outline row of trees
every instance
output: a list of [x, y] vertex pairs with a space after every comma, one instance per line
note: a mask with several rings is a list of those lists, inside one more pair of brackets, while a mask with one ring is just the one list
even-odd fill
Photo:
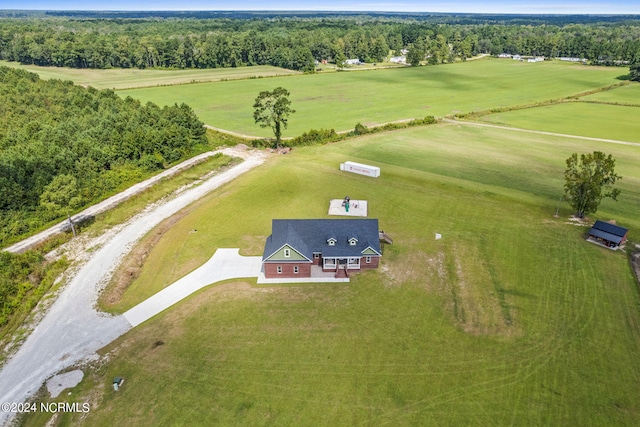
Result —
[[148, 68], [152, 67], [197, 68], [233, 67], [249, 65], [272, 65], [296, 70], [313, 71], [315, 61], [327, 60], [334, 63], [337, 58], [356, 58], [366, 62], [381, 62], [392, 52], [408, 47], [413, 59], [429, 57], [432, 63], [446, 62], [458, 58], [464, 59], [479, 53], [582, 57], [598, 63], [616, 64], [632, 61], [640, 55], [640, 22], [632, 21], [598, 24], [526, 25], [507, 23], [443, 24], [410, 20], [385, 20], [364, 17], [360, 19], [333, 18], [253, 20], [241, 19], [178, 19], [159, 22], [155, 19], [123, 19], [77, 20], [60, 18], [38, 19], [3, 19], [0, 31], [0, 59], [47, 66], [65, 66], [79, 68]]
[[0, 147], [0, 243], [78, 208], [116, 190], [147, 172], [159, 169], [188, 155], [207, 141], [203, 124], [186, 104], [161, 108], [151, 102], [144, 105], [131, 98], [121, 99], [113, 91], [84, 88], [58, 80], [40, 80], [37, 75], [8, 67], [0, 67]]

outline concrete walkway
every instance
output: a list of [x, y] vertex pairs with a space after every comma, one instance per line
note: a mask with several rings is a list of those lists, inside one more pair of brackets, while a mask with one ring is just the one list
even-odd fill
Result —
[[350, 278], [336, 278], [332, 276], [308, 278], [287, 278], [267, 279], [262, 271], [262, 256], [240, 256], [238, 248], [220, 248], [215, 253], [205, 264], [175, 282], [123, 314], [124, 318], [134, 327], [135, 327], [163, 311], [197, 291], [214, 283], [230, 279], [251, 278], [258, 278], [257, 284], [309, 283], [342, 283], [349, 282]]
[[261, 266], [261, 256], [246, 257], [239, 255], [239, 249], [224, 249], [220, 248], [205, 264], [131, 309], [122, 314], [133, 328], [185, 298], [195, 292], [213, 283], [230, 279], [256, 277], [260, 274]]

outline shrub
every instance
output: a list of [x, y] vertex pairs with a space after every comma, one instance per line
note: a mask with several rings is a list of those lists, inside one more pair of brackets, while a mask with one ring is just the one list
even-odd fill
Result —
[[305, 146], [303, 145], [325, 144], [329, 142], [334, 142], [343, 139], [335, 131], [334, 129], [322, 129], [318, 130], [312, 129], [301, 135], [286, 142], [285, 141], [285, 145], [292, 145], [290, 146], [299, 145]]
[[369, 133], [369, 129], [364, 125], [360, 123], [357, 123], [354, 129], [353, 134], [356, 135], [363, 135]]

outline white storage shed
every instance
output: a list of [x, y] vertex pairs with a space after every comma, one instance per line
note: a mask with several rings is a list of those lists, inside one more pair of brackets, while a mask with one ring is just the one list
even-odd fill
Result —
[[367, 165], [349, 161], [340, 164], [340, 170], [359, 174], [367, 176], [376, 177], [380, 177], [380, 168], [375, 166]]

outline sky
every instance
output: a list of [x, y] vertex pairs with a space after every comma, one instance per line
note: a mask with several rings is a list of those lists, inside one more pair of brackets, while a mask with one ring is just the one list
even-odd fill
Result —
[[542, 1], [530, 0], [525, 2], [514, 0], [497, 0], [471, 1], [467, 0], [433, 1], [403, 0], [326, 0], [307, 1], [301, 0], [238, 0], [232, 1], [204, 0], [35, 0], [0, 0], [0, 9], [41, 10], [102, 10], [121, 11], [178, 10], [305, 10], [328, 11], [387, 11], [410, 12], [496, 13], [537, 14], [640, 14], [640, 0], [616, 0], [612, 1], [574, 0]]

